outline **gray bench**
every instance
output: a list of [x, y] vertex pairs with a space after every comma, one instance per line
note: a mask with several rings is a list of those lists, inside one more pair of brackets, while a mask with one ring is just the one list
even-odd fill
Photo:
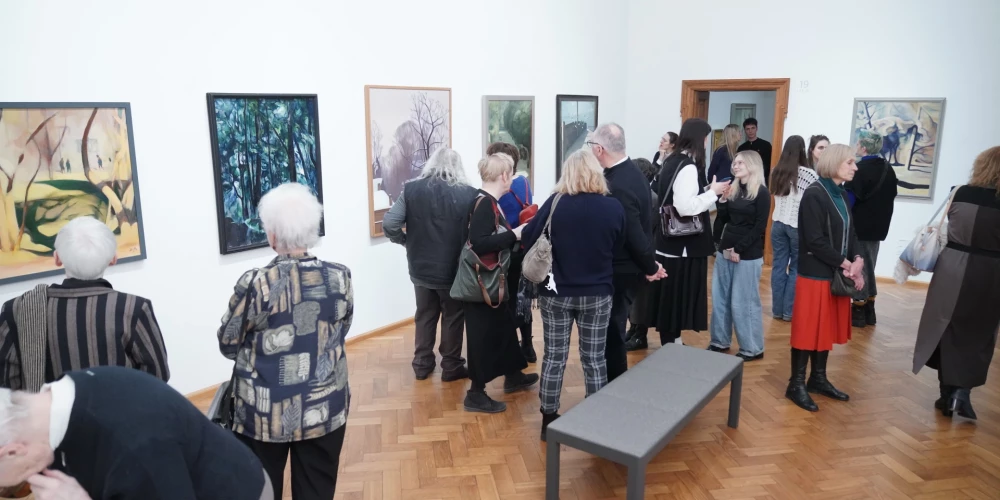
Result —
[[644, 497], [646, 465], [727, 385], [731, 383], [728, 422], [728, 427], [738, 427], [743, 367], [743, 361], [739, 357], [673, 344], [661, 348], [621, 376], [550, 424], [547, 430], [546, 499], [555, 500], [559, 498], [559, 475], [560, 445], [566, 445], [618, 463], [628, 467], [627, 499], [640, 499]]

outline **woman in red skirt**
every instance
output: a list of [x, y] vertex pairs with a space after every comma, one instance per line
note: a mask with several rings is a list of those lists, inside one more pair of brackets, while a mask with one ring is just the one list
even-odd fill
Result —
[[[831, 289], [831, 281], [837, 272], [853, 279], [858, 290], [863, 286], [863, 260], [857, 253], [857, 244], [852, 216], [844, 197], [842, 183], [852, 180], [856, 171], [855, 156], [848, 145], [836, 144], [828, 147], [816, 165], [816, 171], [820, 178], [803, 192], [799, 213], [799, 264], [791, 331], [791, 378], [785, 396], [801, 408], [815, 412], [819, 409], [808, 393], [816, 393], [841, 401], [847, 401], [849, 396], [835, 388], [827, 379], [826, 370], [828, 356], [834, 344], [845, 344], [851, 337], [851, 296], [835, 296]], [[806, 384], [806, 368], [811, 359], [812, 369]]]

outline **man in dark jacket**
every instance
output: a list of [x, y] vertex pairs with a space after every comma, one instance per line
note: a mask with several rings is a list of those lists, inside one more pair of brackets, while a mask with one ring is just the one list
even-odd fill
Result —
[[609, 383], [628, 369], [625, 345], [627, 317], [637, 289], [643, 279], [654, 280], [665, 276], [662, 266], [655, 261], [652, 236], [653, 224], [651, 213], [652, 200], [649, 183], [646, 178], [627, 155], [624, 131], [619, 124], [611, 123], [599, 126], [587, 143], [604, 169], [611, 196], [618, 200], [624, 208], [626, 217], [625, 244], [620, 250], [616, 250], [613, 261], [614, 277], [614, 291], [610, 321], [607, 329], [606, 356]]
[[402, 194], [384, 216], [382, 228], [389, 241], [406, 246], [409, 272], [415, 291], [417, 309], [415, 315], [415, 352], [412, 366], [417, 380], [424, 380], [434, 371], [436, 358], [433, 352], [439, 320], [443, 323], [439, 350], [442, 357], [442, 380], [447, 382], [468, 378], [468, 373], [462, 353], [464, 326], [464, 315], [462, 303], [451, 298], [449, 293], [457, 272], [458, 260], [463, 243], [463, 233], [469, 222], [469, 209], [478, 191], [468, 185], [460, 155], [450, 148], [441, 148], [430, 157], [419, 179], [407, 183]]
[[858, 169], [853, 180], [846, 183], [846, 187], [854, 196], [856, 200], [852, 210], [854, 217], [860, 254], [864, 261], [864, 288], [855, 294], [852, 310], [852, 323], [854, 327], [862, 328], [876, 324], [874, 301], [877, 294], [875, 275], [875, 267], [880, 245], [887, 237], [893, 213], [895, 196], [897, 196], [897, 178], [893, 167], [879, 154], [883, 145], [883, 137], [875, 130], [861, 130], [858, 135], [857, 154], [862, 159], [856, 163]]

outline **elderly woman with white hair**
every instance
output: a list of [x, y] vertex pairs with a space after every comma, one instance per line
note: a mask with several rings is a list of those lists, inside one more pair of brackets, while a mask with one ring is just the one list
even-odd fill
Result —
[[234, 402], [232, 430], [260, 459], [273, 481], [275, 498], [282, 498], [284, 470], [290, 453], [292, 496], [297, 499], [331, 499], [335, 492], [340, 453], [343, 445], [350, 395], [344, 342], [353, 319], [353, 290], [350, 270], [344, 265], [320, 260], [306, 251], [317, 243], [323, 207], [308, 187], [294, 182], [275, 187], [263, 197], [259, 206], [260, 218], [269, 243], [278, 256], [262, 269], [245, 272], [237, 283], [218, 334], [220, 349], [225, 356], [236, 361], [233, 378]]

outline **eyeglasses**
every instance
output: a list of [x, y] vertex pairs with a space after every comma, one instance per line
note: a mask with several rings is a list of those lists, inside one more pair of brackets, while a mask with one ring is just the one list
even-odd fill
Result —
[[583, 144], [590, 146], [599, 146], [603, 147], [603, 145], [593, 141], [585, 141], [585, 143]]

